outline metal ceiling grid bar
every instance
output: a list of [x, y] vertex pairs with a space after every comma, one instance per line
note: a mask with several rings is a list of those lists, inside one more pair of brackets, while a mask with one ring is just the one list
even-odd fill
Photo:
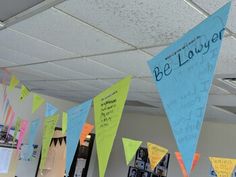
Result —
[[[210, 16], [210, 13], [209, 13], [197, 4], [191, 0], [184, 0], [184, 2], [185, 2], [191, 7], [195, 10], [202, 15], [207, 18], [208, 17]], [[226, 30], [225, 30], [227, 34], [225, 34], [226, 37], [229, 36], [234, 39], [236, 40], [236, 34], [228, 28], [226, 26]]]

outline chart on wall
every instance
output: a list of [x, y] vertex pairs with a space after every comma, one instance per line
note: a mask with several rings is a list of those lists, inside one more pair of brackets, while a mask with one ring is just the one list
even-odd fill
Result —
[[171, 154], [167, 153], [160, 162], [154, 169], [153, 171], [151, 168], [150, 161], [148, 156], [148, 152], [147, 148], [141, 147], [137, 150], [136, 155], [134, 165], [129, 167], [128, 173], [127, 177], [167, 177], [168, 170], [169, 164], [170, 155]]

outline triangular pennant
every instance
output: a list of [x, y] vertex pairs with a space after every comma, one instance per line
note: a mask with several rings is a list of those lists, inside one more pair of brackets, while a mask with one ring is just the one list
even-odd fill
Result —
[[150, 166], [153, 171], [155, 168], [167, 153], [168, 153], [168, 149], [165, 148], [155, 144], [151, 143], [148, 142], [147, 145], [148, 152], [148, 156], [150, 161]]
[[18, 116], [17, 118], [16, 122], [15, 127], [13, 138], [13, 142], [15, 142], [17, 135], [20, 129], [20, 126], [21, 120]]
[[83, 127], [83, 129], [80, 136], [80, 144], [83, 145], [86, 139], [87, 135], [89, 135], [89, 133], [91, 133], [94, 127], [92, 124], [86, 123], [85, 123]]
[[36, 119], [31, 122], [28, 136], [28, 144], [30, 147], [34, 145], [33, 144], [35, 143], [35, 141], [37, 134], [38, 129], [40, 125], [41, 121], [38, 117], [37, 119]]
[[13, 109], [12, 106], [9, 106], [7, 112], [6, 118], [5, 119], [4, 126], [6, 126], [10, 117], [13, 113]]
[[18, 152], [20, 148], [24, 138], [29, 126], [29, 121], [27, 120], [21, 120], [20, 127], [20, 132], [17, 145], [17, 150]]
[[22, 101], [30, 94], [30, 90], [24, 85], [22, 84], [21, 88], [21, 92], [20, 99]]
[[36, 94], [34, 94], [33, 99], [32, 113], [33, 113], [38, 110], [41, 105], [45, 102], [45, 99], [40, 96]]
[[3, 117], [5, 117], [5, 115], [10, 105], [9, 99], [7, 99], [3, 105]]
[[15, 113], [16, 112], [12, 111], [9, 121], [8, 127], [7, 134], [8, 135], [12, 126], [13, 122], [15, 118]]
[[139, 141], [126, 138], [122, 138], [123, 145], [125, 154], [126, 163], [128, 166], [131, 160], [132, 160], [136, 153], [136, 152], [142, 143], [142, 141]]
[[67, 129], [67, 117], [68, 117], [66, 112], [63, 112], [62, 115], [62, 133], [65, 134]]
[[[175, 155], [178, 162], [180, 166], [183, 176], [184, 177], [189, 177], [189, 176], [186, 170], [181, 154], [179, 152], [175, 152]], [[200, 154], [199, 153], [195, 153], [191, 169], [191, 172], [193, 172], [200, 158]]]
[[215, 157], [209, 157], [210, 160], [213, 168], [215, 172], [217, 175], [217, 177], [231, 177], [233, 171], [235, 167], [235, 165], [236, 159], [231, 159]]
[[227, 3], [227, 4], [205, 20], [174, 43], [151, 60], [148, 63], [162, 101], [163, 105], [171, 126], [179, 150], [182, 155], [187, 172], [190, 173], [193, 157], [195, 153], [207, 104], [208, 96], [210, 90], [217, 61], [225, 29], [225, 27], [231, 3]]
[[67, 132], [67, 136], [66, 157], [66, 173], [68, 177], [69, 173], [74, 156], [78, 145], [81, 132], [84, 125], [86, 121], [92, 102], [92, 100], [89, 100], [85, 102], [68, 110], [68, 117]]
[[11, 91], [18, 85], [19, 81], [16, 77], [15, 75], [12, 75], [9, 87], [10, 92]]
[[58, 108], [57, 108], [51, 104], [50, 103], [46, 103], [46, 106], [45, 117], [48, 117], [54, 115], [57, 111], [58, 113]]
[[129, 76], [119, 81], [112, 86], [101, 93], [94, 98], [94, 107], [96, 140], [97, 153], [98, 157], [99, 167], [99, 171], [100, 177], [104, 177], [107, 165], [112, 148], [113, 144], [117, 131], [121, 118], [124, 106], [128, 93], [129, 87], [131, 80], [131, 76]]
[[41, 154], [40, 167], [39, 167], [41, 170], [44, 169], [48, 152], [51, 141], [54, 134], [55, 128], [56, 127], [59, 116], [58, 114], [51, 116], [44, 120], [43, 136], [42, 141], [42, 150]]

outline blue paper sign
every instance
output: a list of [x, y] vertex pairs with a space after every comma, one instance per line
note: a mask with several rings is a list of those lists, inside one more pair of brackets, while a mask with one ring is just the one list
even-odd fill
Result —
[[37, 131], [40, 125], [41, 121], [38, 117], [37, 119], [36, 119], [31, 122], [28, 136], [28, 144], [29, 146], [33, 146], [34, 143], [37, 135]]
[[67, 132], [67, 139], [66, 162], [66, 171], [68, 177], [70, 169], [76, 150], [80, 139], [80, 135], [82, 131], [82, 129], [86, 121], [92, 103], [92, 99], [89, 100], [85, 102], [80, 105], [74, 107], [69, 110], [68, 109]]
[[156, 84], [157, 89], [159, 92], [163, 105], [168, 118], [179, 150], [182, 155], [187, 172], [190, 173], [193, 159], [196, 150], [199, 137], [206, 108], [208, 97], [212, 82], [217, 60], [224, 34], [227, 19], [231, 3], [228, 3], [205, 20], [163, 51], [148, 62], [150, 69]]
[[46, 106], [45, 117], [53, 116], [57, 111], [58, 113], [58, 108], [57, 108], [51, 104], [50, 103], [46, 103]]

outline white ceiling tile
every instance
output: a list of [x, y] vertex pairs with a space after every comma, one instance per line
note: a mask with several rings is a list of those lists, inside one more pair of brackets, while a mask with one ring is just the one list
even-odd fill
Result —
[[130, 87], [130, 91], [139, 92], [155, 92], [156, 90], [154, 83], [153, 84], [144, 80], [138, 79], [132, 79], [131, 85]]
[[222, 45], [221, 51], [220, 53], [219, 60], [217, 66], [216, 73], [217, 75], [226, 74], [236, 74], [236, 57], [235, 53], [236, 49], [236, 40], [233, 39], [229, 37], [225, 38], [224, 39]]
[[60, 79], [60, 77], [56, 75], [51, 74], [47, 72], [43, 72], [42, 70], [38, 70], [34, 68], [31, 66], [23, 66], [25, 67], [9, 68], [8, 69], [12, 74], [16, 75], [16, 76], [18, 79], [23, 81], [24, 80], [51, 80]]
[[36, 58], [19, 52], [14, 50], [12, 50], [3, 46], [0, 46], [0, 58], [6, 60], [10, 62], [12, 62], [12, 64], [5, 65], [5, 67], [13, 65], [20, 64], [20, 65], [23, 64], [33, 63], [42, 61], [42, 59]]
[[[215, 12], [218, 9], [224, 5], [228, 2], [230, 1], [226, 0], [208, 0], [206, 4], [206, 1], [204, 0], [193, 0], [197, 5], [198, 3], [198, 5], [209, 13], [211, 14]], [[235, 18], [236, 14], [236, 0], [232, 0], [231, 2], [232, 2], [231, 10], [230, 12], [228, 21], [227, 26], [228, 27], [234, 32], [236, 33], [236, 22]]]
[[89, 58], [100, 63], [102, 63], [106, 65], [131, 75], [136, 76], [151, 76], [150, 71], [148, 67], [147, 61], [151, 59], [153, 57], [138, 51], [128, 51], [130, 52], [125, 52], [107, 55], [94, 57]]
[[79, 72], [77, 71], [72, 70], [63, 66], [55, 64], [56, 63], [45, 63], [43, 64], [39, 64], [30, 66], [26, 66], [25, 68], [29, 68], [33, 70], [40, 71], [50, 74], [54, 75], [62, 79], [78, 79], [83, 78], [81, 79], [89, 78], [91, 77], [87, 75]]
[[[113, 78], [122, 77], [126, 75], [126, 74], [121, 72], [116, 69], [111, 68], [105, 65], [89, 59], [86, 59], [82, 58], [84, 59], [79, 59], [64, 61], [56, 62], [56, 64], [70, 69], [74, 71], [83, 73], [88, 75], [94, 78]], [[99, 57], [102, 58], [106, 58], [105, 56], [103, 57]]]
[[65, 50], [49, 44], [49, 43], [44, 42], [18, 32], [9, 29], [5, 29], [0, 32], [0, 40], [1, 46], [24, 54], [32, 57], [39, 58], [43, 60], [54, 60], [60, 58], [74, 57], [74, 54]]
[[[14, 65], [15, 63], [8, 60], [2, 59], [0, 55], [0, 67], [5, 67], [6, 66]], [[1, 55], [1, 54], [0, 54]]]
[[58, 5], [57, 8], [61, 9], [66, 12], [91, 24], [107, 32], [139, 47], [163, 44], [169, 43], [178, 38], [193, 27], [200, 22], [204, 18], [197, 12], [192, 10], [184, 1], [168, 0], [163, 1], [151, 0], [111, 0], [69, 0], [71, 1], [66, 1]]
[[226, 89], [213, 85], [212, 86], [210, 92], [211, 95], [224, 95], [222, 94], [226, 95], [231, 93], [226, 90]]
[[149, 52], [150, 53], [155, 56], [157, 55], [163, 50], [168, 47], [168, 45], [164, 45], [166, 46], [154, 47], [145, 49], [145, 51]]
[[16, 30], [47, 42], [60, 47], [64, 49], [80, 55], [92, 54], [96, 53], [109, 52], [114, 50], [118, 50], [130, 48], [129, 46], [91, 27], [82, 23], [74, 18], [53, 8], [45, 11], [15, 25], [11, 26], [12, 29]]

